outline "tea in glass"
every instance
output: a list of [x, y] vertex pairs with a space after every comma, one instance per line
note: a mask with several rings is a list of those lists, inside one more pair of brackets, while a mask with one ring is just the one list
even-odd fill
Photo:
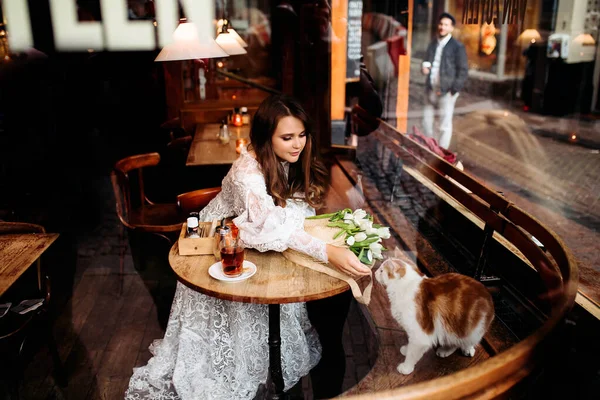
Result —
[[231, 278], [240, 276], [243, 272], [244, 253], [244, 249], [240, 241], [229, 237], [228, 240], [223, 240], [220, 247], [221, 261], [224, 275]]

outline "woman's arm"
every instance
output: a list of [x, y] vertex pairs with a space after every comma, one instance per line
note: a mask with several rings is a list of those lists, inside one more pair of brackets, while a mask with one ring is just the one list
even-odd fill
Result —
[[311, 256], [323, 262], [329, 262], [337, 268], [351, 275], [364, 275], [370, 272], [369, 267], [364, 266], [350, 250], [329, 245], [307, 233], [303, 228], [305, 215], [296, 207], [288, 206], [284, 208], [275, 205], [272, 198], [266, 191], [263, 179], [261, 186], [260, 181], [245, 178], [244, 182], [245, 200], [245, 209], [233, 222], [238, 226], [242, 241], [248, 246], [261, 251], [275, 250], [281, 252], [289, 248]]
[[350, 275], [367, 275], [370, 273], [370, 269], [359, 261], [359, 260], [353, 252], [346, 248], [333, 246], [327, 243], [326, 248], [329, 263], [340, 270]]
[[251, 185], [246, 192], [244, 210], [234, 220], [240, 231], [240, 237], [245, 244], [260, 251], [267, 251], [272, 250], [281, 252], [289, 248], [305, 253], [321, 261], [326, 262], [328, 258], [324, 242], [306, 233], [303, 228], [305, 215], [297, 208], [288, 206], [284, 208], [275, 205], [271, 196], [258, 185]]

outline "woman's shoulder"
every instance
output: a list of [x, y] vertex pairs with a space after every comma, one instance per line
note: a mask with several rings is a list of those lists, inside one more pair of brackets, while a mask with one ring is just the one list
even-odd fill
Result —
[[237, 180], [242, 180], [252, 178], [259, 178], [264, 180], [263, 174], [257, 160], [248, 152], [244, 150], [233, 164], [231, 172], [232, 176]]

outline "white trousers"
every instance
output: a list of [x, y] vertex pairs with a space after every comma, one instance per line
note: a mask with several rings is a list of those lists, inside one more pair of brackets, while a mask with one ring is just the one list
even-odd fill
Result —
[[[425, 135], [429, 137], [433, 137], [441, 147], [448, 149], [451, 141], [452, 133], [452, 121], [455, 104], [459, 94], [458, 92], [453, 95], [449, 92], [440, 96], [433, 90], [427, 90], [425, 103], [423, 111], [423, 130]], [[439, 118], [439, 130], [434, 134], [434, 123], [436, 114]]]

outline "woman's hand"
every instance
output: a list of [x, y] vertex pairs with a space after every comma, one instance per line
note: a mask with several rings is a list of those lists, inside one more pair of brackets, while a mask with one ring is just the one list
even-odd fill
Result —
[[362, 276], [370, 274], [370, 269], [366, 266], [362, 264], [353, 252], [346, 248], [334, 246], [327, 243], [326, 250], [329, 263], [331, 264], [341, 271], [349, 275], [353, 276], [357, 275]]

